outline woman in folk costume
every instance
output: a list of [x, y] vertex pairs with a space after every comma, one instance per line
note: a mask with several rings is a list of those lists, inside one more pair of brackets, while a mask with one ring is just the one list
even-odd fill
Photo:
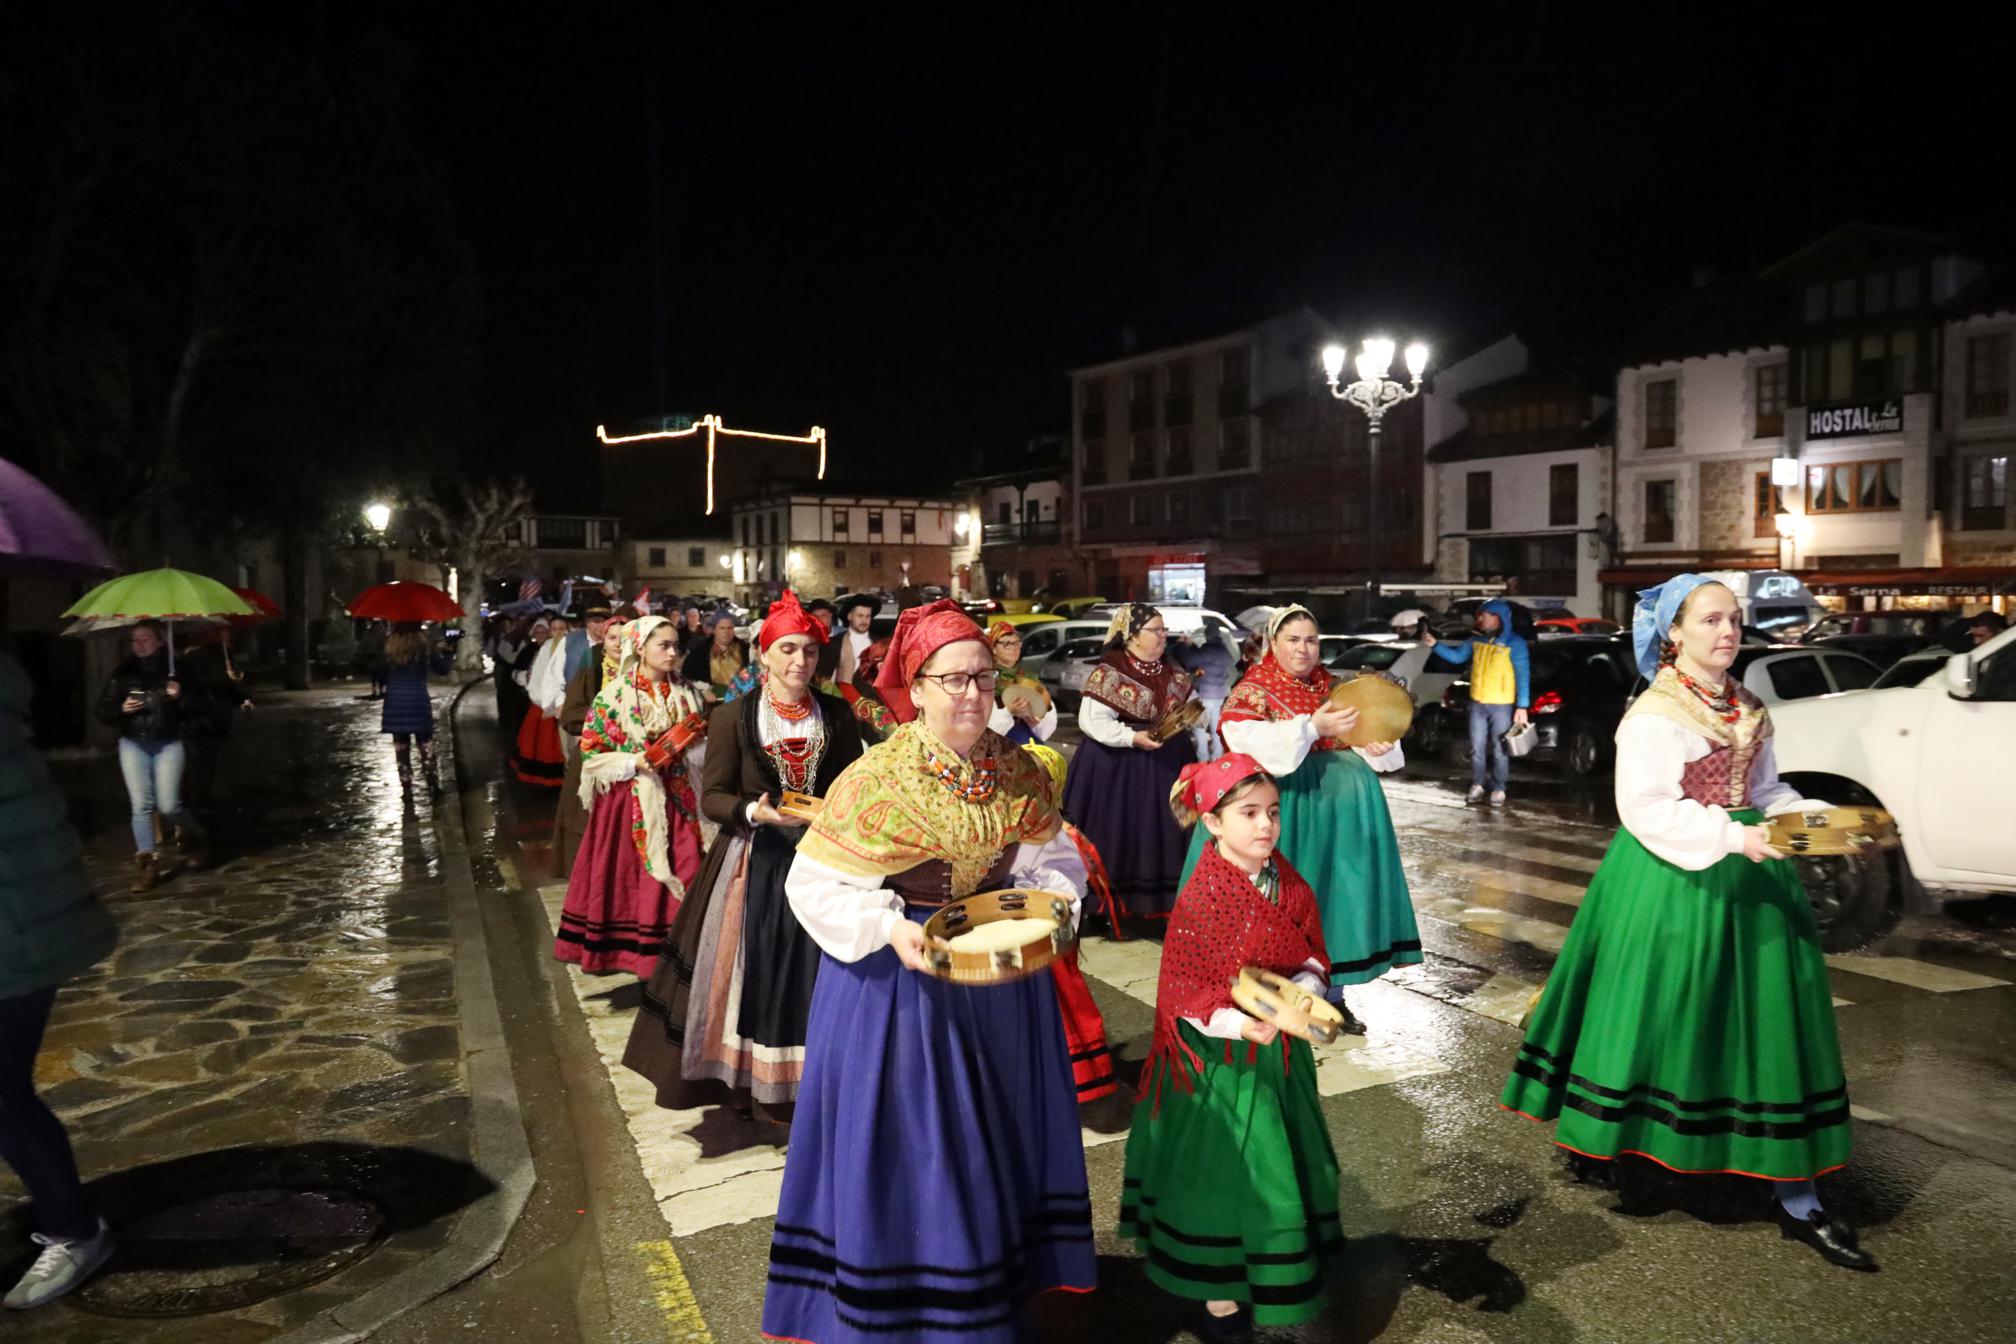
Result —
[[1047, 690], [1036, 677], [1019, 668], [1023, 640], [1016, 627], [1007, 621], [996, 621], [989, 630], [988, 637], [1000, 676], [995, 694], [995, 708], [989, 724], [991, 730], [1020, 746], [1048, 741], [1057, 728], [1058, 710]]
[[[1127, 1127], [1126, 1111], [1119, 1109], [1132, 1097], [1123, 1095], [1107, 1040], [1104, 1020], [1080, 968], [1078, 944], [1074, 941], [1052, 965], [1083, 1125], [1098, 1132], [1116, 1132]], [[1069, 768], [1061, 752], [1037, 743], [1022, 748], [1042, 765], [1051, 783], [1053, 798], [1061, 798]], [[1078, 850], [1087, 872], [1086, 893], [1099, 892], [1105, 881], [1103, 866], [1095, 848], [1066, 821], [1063, 828]]]
[[1185, 822], [1203, 818], [1207, 842], [1169, 920], [1158, 983], [1155, 1029], [1126, 1155], [1119, 1235], [1137, 1241], [1151, 1282], [1178, 1296], [1206, 1303], [1197, 1331], [1206, 1340], [1244, 1340], [1254, 1325], [1291, 1325], [1314, 1318], [1324, 1307], [1326, 1273], [1342, 1249], [1337, 1165], [1320, 1106], [1311, 1047], [1235, 1007], [1228, 988], [1244, 967], [1265, 968], [1320, 993], [1330, 961], [1314, 893], [1279, 849], [1286, 821], [1278, 787], [1255, 758], [1233, 751], [1211, 763], [1188, 766], [1170, 798], [1172, 808]]
[[676, 674], [676, 630], [662, 617], [643, 617], [626, 627], [619, 667], [596, 698], [583, 732], [580, 797], [590, 816], [570, 877], [555, 946], [556, 959], [578, 963], [585, 972], [649, 975], [687, 889], [700, 870], [702, 849], [694, 782], [705, 724], [700, 696]]
[[842, 774], [801, 843], [785, 887], [794, 912], [825, 953], [813, 999], [804, 1073], [776, 1221], [763, 1321], [766, 1337], [829, 1344], [1001, 1344], [1029, 1338], [1023, 1300], [1047, 1289], [1089, 1290], [1095, 1283], [1095, 1257], [1083, 1153], [1056, 994], [1045, 975], [997, 985], [958, 984], [927, 974], [922, 920], [950, 900], [1011, 886], [1046, 888], [1076, 904], [1084, 874], [1037, 761], [988, 730], [996, 671], [982, 631], [944, 599], [903, 613], [878, 684], [903, 725]]
[[1617, 733], [1616, 802], [1622, 827], [1593, 879], [1529, 1024], [1500, 1104], [1533, 1120], [1559, 1120], [1554, 1140], [1577, 1157], [1579, 1175], [1608, 1175], [1601, 1163], [1630, 1153], [1683, 1173], [1741, 1173], [1773, 1182], [1781, 1234], [1810, 1246], [1831, 1263], [1863, 1271], [1877, 1268], [1848, 1222], [1821, 1209], [1813, 1179], [1846, 1164], [1850, 1149], [1850, 1115], [1828, 976], [1812, 910], [1791, 863], [1770, 846], [1765, 816], [1827, 805], [1802, 798], [1777, 776], [1768, 710], [1727, 673], [1742, 640], [1737, 601], [1724, 585], [1686, 573], [1641, 594], [1632, 629], [1641, 669], [1652, 680], [1627, 713]]
[[901, 724], [884, 701], [875, 681], [887, 656], [891, 641], [885, 639], [871, 644], [858, 656], [852, 687], [854, 691], [853, 709], [857, 722], [862, 726], [864, 741], [871, 745], [886, 738]]
[[[1345, 1032], [1362, 1035], [1365, 1029], [1342, 1001], [1342, 986], [1371, 982], [1395, 967], [1422, 962], [1421, 942], [1388, 805], [1375, 773], [1400, 768], [1405, 757], [1397, 743], [1377, 743], [1354, 749], [1339, 739], [1357, 724], [1357, 710], [1327, 704], [1333, 681], [1320, 662], [1320, 628], [1309, 610], [1292, 604], [1276, 612], [1266, 628], [1267, 652], [1230, 693], [1221, 712], [1221, 733], [1229, 750], [1256, 758], [1278, 782], [1283, 815], [1281, 850], [1309, 878], [1322, 911], [1333, 997], [1345, 1017]], [[1186, 876], [1208, 845], [1201, 830], [1193, 840]]]
[[1129, 602], [1114, 615], [1103, 658], [1086, 679], [1078, 719], [1084, 738], [1067, 782], [1064, 808], [1104, 856], [1118, 906], [1139, 915], [1165, 916], [1172, 906], [1182, 877], [1184, 839], [1166, 808], [1169, 792], [1184, 765], [1195, 760], [1195, 747], [1187, 733], [1159, 743], [1149, 733], [1166, 715], [1192, 697], [1191, 679], [1165, 655], [1168, 637], [1165, 620], [1153, 606]]
[[788, 590], [771, 608], [757, 635], [763, 671], [762, 688], [711, 711], [700, 804], [703, 814], [721, 827], [695, 885], [676, 918], [635, 1020], [623, 1063], [655, 1084], [658, 1105], [676, 1109], [723, 1102], [788, 1123], [804, 1065], [805, 1029], [821, 952], [791, 913], [783, 888], [805, 822], [776, 808], [785, 790], [823, 797], [862, 750], [856, 720], [845, 702], [811, 689], [827, 630]]
[[[551, 692], [558, 680], [553, 669], [564, 664], [564, 648], [570, 627], [566, 617], [557, 614], [534, 622], [532, 644], [520, 653], [521, 670], [517, 673], [529, 703], [521, 722], [511, 763], [513, 772], [521, 782], [540, 788], [559, 789], [567, 771], [556, 716], [561, 698]], [[558, 687], [564, 695], [564, 683]]]
[[[604, 628], [601, 645], [569, 682], [556, 720], [562, 731], [580, 740], [595, 701], [606, 682], [614, 677], [620, 663], [625, 624], [612, 618]], [[582, 753], [578, 746], [569, 754], [557, 809], [553, 847], [554, 875], [563, 878], [569, 877], [587, 824], [588, 812], [581, 799]]]

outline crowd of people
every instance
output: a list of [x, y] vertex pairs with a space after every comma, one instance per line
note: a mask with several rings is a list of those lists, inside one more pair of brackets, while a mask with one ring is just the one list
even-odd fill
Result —
[[[1008, 621], [983, 630], [951, 601], [906, 610], [890, 639], [872, 639], [863, 607], [803, 606], [787, 592], [744, 645], [727, 619], [617, 618], [564, 694], [582, 729], [579, 797], [561, 803], [591, 817], [571, 860], [558, 957], [646, 981], [624, 1060], [670, 1109], [717, 1105], [791, 1133], [763, 1313], [767, 1336], [802, 1341], [1027, 1339], [1033, 1294], [1094, 1287], [1093, 1216], [1079, 1131], [1093, 1099], [1122, 1099], [1129, 1136], [1119, 1222], [1159, 1287], [1198, 1304], [1194, 1328], [1211, 1341], [1311, 1319], [1324, 1308], [1343, 1232], [1311, 1045], [1232, 997], [1242, 971], [1269, 972], [1329, 1003], [1342, 1034], [1365, 1033], [1343, 992], [1422, 959], [1422, 944], [1379, 774], [1403, 763], [1399, 743], [1357, 741], [1357, 710], [1334, 702], [1313, 613], [1279, 608], [1243, 663], [1173, 659], [1161, 611], [1125, 603], [1083, 691], [1075, 760], [1052, 749], [1058, 706], [1020, 667], [1020, 636]], [[1506, 1110], [1551, 1123], [1579, 1178], [1609, 1182], [1636, 1161], [1682, 1173], [1741, 1172], [1767, 1180], [1783, 1235], [1850, 1269], [1875, 1267], [1850, 1225], [1823, 1207], [1814, 1180], [1847, 1160], [1847, 1100], [1818, 936], [1794, 874], [1769, 843], [1765, 816], [1814, 805], [1777, 781], [1765, 708], [1726, 675], [1741, 635], [1731, 593], [1685, 575], [1644, 596], [1636, 645], [1652, 689], [1619, 731], [1619, 836], [1594, 881], [1503, 1088]], [[1155, 1033], [1134, 1095], [1115, 1076], [1102, 1022], [1069, 952], [1042, 974], [976, 987], [943, 979], [925, 924], [948, 904], [1009, 887], [1056, 893], [1075, 927], [1091, 913], [1163, 922]], [[1525, 706], [1523, 648], [1506, 615], [1485, 610], [1474, 638], [1442, 653], [1474, 667], [1483, 731], [1500, 738]], [[1210, 743], [1165, 730], [1174, 710], [1209, 694]], [[1504, 777], [1485, 751], [1478, 788], [1488, 802]], [[1675, 962], [1728, 970], [1673, 978]]]
[[[744, 641], [727, 613], [666, 615], [598, 603], [493, 631], [501, 726], [526, 785], [558, 788], [553, 861], [568, 883], [554, 954], [588, 974], [628, 974], [644, 986], [624, 1060], [670, 1109], [717, 1105], [790, 1132], [762, 1321], [766, 1336], [815, 1342], [1026, 1340], [1035, 1293], [1094, 1288], [1097, 1272], [1081, 1124], [1129, 1131], [1118, 1223], [1158, 1286], [1197, 1305], [1193, 1328], [1210, 1341], [1310, 1320], [1325, 1308], [1342, 1239], [1337, 1164], [1315, 1086], [1314, 1032], [1234, 992], [1251, 975], [1306, 992], [1344, 1035], [1365, 1033], [1343, 993], [1423, 956], [1381, 773], [1402, 763], [1399, 743], [1357, 740], [1359, 710], [1337, 703], [1312, 612], [1278, 608], [1243, 667], [1175, 663], [1161, 610], [1123, 603], [1083, 694], [1075, 761], [1052, 748], [1058, 706], [1020, 667], [1020, 637], [1008, 621], [984, 630], [950, 600], [905, 609], [889, 639], [873, 639], [865, 605], [802, 604], [786, 591]], [[1500, 1099], [1506, 1111], [1551, 1124], [1579, 1179], [1610, 1183], [1639, 1161], [1676, 1173], [1741, 1173], [1767, 1181], [1782, 1234], [1851, 1269], [1876, 1265], [1814, 1183], [1849, 1159], [1849, 1108], [1828, 983], [1812, 912], [1765, 819], [1817, 806], [1777, 779], [1768, 710], [1727, 674], [1743, 636], [1734, 596], [1722, 584], [1685, 574], [1642, 595], [1632, 634], [1649, 687], [1618, 730], [1618, 831], [1530, 1017]], [[109, 1233], [83, 1200], [66, 1138], [33, 1091], [33, 1061], [56, 985], [103, 955], [110, 928], [67, 846], [35, 830], [53, 792], [4, 714], [0, 840], [42, 835], [0, 879], [0, 909], [57, 940], [0, 945], [0, 1152], [36, 1194], [44, 1251], [6, 1305], [36, 1305], [79, 1283], [109, 1251]], [[1152, 1040], [1133, 1095], [1120, 1081], [1071, 939], [1042, 973], [968, 985], [945, 976], [951, 945], [925, 929], [947, 907], [1009, 888], [1050, 901], [1074, 931], [1088, 914], [1159, 921], [1163, 943]], [[141, 623], [98, 703], [119, 734], [142, 886], [152, 882], [161, 834], [199, 855], [204, 831], [182, 786], [197, 736], [221, 737], [246, 702], [224, 648], [194, 648], [171, 673], [162, 629]], [[416, 624], [384, 638], [381, 715], [405, 789], [437, 789], [428, 681], [445, 657]], [[1523, 659], [1503, 617], [1446, 657], [1471, 663], [1487, 733], [1501, 735], [1525, 701]], [[1209, 742], [1168, 727], [1193, 700], [1208, 700]]]

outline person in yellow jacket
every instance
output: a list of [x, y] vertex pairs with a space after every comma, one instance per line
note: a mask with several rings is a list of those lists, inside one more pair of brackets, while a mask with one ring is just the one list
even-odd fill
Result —
[[1527, 642], [1514, 628], [1513, 612], [1506, 600], [1486, 602], [1475, 618], [1475, 637], [1465, 641], [1439, 644], [1431, 631], [1423, 630], [1423, 639], [1435, 656], [1455, 665], [1470, 665], [1470, 700], [1468, 724], [1472, 754], [1473, 781], [1466, 800], [1473, 804], [1486, 800], [1494, 807], [1505, 805], [1509, 756], [1504, 737], [1511, 727], [1527, 723], [1530, 703], [1529, 656]]

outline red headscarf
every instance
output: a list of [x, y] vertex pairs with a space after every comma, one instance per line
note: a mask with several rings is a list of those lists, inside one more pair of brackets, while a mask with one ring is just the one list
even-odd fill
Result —
[[806, 634], [813, 635], [819, 644], [827, 643], [831, 636], [824, 622], [807, 613], [792, 590], [785, 589], [779, 599], [773, 603], [758, 632], [758, 647], [765, 652], [778, 639], [789, 635]]
[[965, 640], [986, 641], [983, 632], [952, 599], [941, 599], [930, 604], [904, 611], [889, 642], [889, 651], [874, 681], [883, 701], [900, 722], [907, 723], [916, 718], [916, 708], [906, 691], [923, 665], [941, 647]]
[[996, 621], [987, 629], [986, 638], [990, 645], [997, 643], [1003, 638], [1018, 633], [1017, 627], [1005, 619]]
[[1256, 759], [1244, 753], [1230, 752], [1211, 762], [1187, 764], [1180, 773], [1177, 787], [1172, 793], [1172, 803], [1194, 818], [1215, 811], [1226, 794], [1236, 786], [1256, 776], [1268, 778], [1267, 772]]

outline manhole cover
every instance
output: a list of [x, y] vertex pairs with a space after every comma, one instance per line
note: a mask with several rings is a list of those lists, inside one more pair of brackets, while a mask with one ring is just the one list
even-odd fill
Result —
[[157, 1209], [116, 1229], [120, 1244], [111, 1265], [71, 1298], [88, 1311], [121, 1318], [191, 1316], [234, 1310], [320, 1282], [358, 1262], [378, 1247], [388, 1231], [386, 1212], [370, 1198], [344, 1190], [267, 1188], [216, 1193], [192, 1198]]

